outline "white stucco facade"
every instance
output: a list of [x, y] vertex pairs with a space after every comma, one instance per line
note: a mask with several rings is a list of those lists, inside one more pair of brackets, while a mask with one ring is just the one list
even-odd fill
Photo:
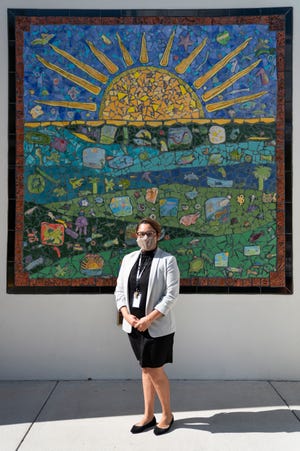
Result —
[[79, 0], [62, 0], [54, 5], [48, 0], [0, 0], [0, 30], [1, 78], [0, 93], [1, 99], [0, 144], [2, 163], [0, 168], [2, 188], [0, 194], [2, 213], [0, 219], [0, 246], [2, 258], [0, 269], [0, 380], [43, 379], [109, 379], [136, 378], [141, 375], [128, 344], [128, 339], [117, 324], [117, 316], [113, 295], [7, 295], [6, 288], [7, 208], [8, 204], [7, 179], [8, 67], [7, 23], [6, 8], [20, 8], [107, 9], [154, 8], [159, 9], [238, 8], [290, 6], [294, 7], [293, 68], [294, 73], [293, 104], [294, 124], [293, 128], [294, 220], [294, 295], [181, 295], [176, 309], [177, 325], [174, 362], [167, 370], [170, 378], [213, 379], [271, 379], [300, 380], [300, 295], [299, 260], [300, 236], [298, 232], [300, 180], [297, 173], [300, 166], [300, 155], [296, 146], [300, 138], [300, 102], [299, 93], [300, 53], [297, 47], [300, 34], [300, 4], [295, 0], [268, 1], [216, 0], [211, 4], [201, 0], [187, 0], [184, 4], [178, 0], [154, 0], [150, 3], [146, 0], [124, 1], [118, 0], [87, 0], [83, 3]]

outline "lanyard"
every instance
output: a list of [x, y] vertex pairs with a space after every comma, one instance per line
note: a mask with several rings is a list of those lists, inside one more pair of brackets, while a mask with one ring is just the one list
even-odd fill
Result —
[[139, 258], [137, 271], [136, 278], [136, 292], [140, 292], [140, 280], [142, 276], [143, 273], [148, 265], [149, 261], [150, 260], [146, 260], [142, 268], [142, 265], [141, 267], [142, 259], [142, 254], [140, 254]]

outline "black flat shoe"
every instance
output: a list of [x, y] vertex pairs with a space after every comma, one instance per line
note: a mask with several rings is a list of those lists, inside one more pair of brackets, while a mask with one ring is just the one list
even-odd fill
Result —
[[157, 426], [155, 426], [154, 431], [153, 431], [155, 435], [162, 435], [166, 433], [170, 430], [171, 427], [174, 422], [174, 416], [172, 416], [172, 419], [168, 427], [164, 428], [161, 428]]
[[155, 415], [152, 420], [149, 422], [145, 424], [140, 426], [136, 425], [132, 425], [134, 426], [131, 428], [131, 433], [135, 434], [143, 432], [147, 429], [152, 427], [156, 425], [156, 420]]

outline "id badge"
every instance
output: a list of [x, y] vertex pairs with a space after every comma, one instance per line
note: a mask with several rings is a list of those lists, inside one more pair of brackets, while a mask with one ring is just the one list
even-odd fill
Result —
[[133, 302], [132, 306], [135, 308], [139, 308], [140, 307], [141, 297], [141, 293], [135, 292], [133, 296]]

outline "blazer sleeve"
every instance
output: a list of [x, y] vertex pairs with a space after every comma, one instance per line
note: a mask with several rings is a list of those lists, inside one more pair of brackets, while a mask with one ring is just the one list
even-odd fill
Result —
[[125, 280], [125, 272], [127, 258], [125, 256], [122, 261], [118, 276], [117, 281], [115, 292], [115, 298], [116, 304], [118, 311], [124, 306], [128, 305], [126, 293], [127, 293], [127, 280]]
[[170, 255], [169, 257], [164, 259], [164, 272], [165, 286], [162, 295], [154, 307], [154, 308], [160, 312], [164, 315], [167, 315], [174, 306], [177, 300], [179, 295], [180, 275], [176, 259], [174, 256]]

